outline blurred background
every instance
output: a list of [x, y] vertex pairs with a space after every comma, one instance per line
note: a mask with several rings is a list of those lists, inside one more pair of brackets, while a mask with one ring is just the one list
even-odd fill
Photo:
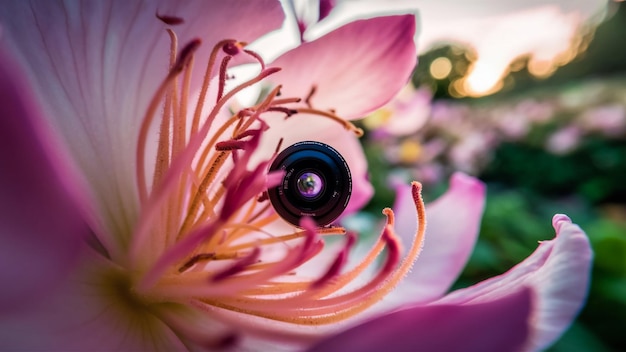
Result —
[[[410, 3], [420, 10], [421, 24], [419, 65], [408, 88], [393, 102], [364, 119], [361, 123], [366, 132], [363, 142], [377, 194], [364, 212], [356, 215], [361, 224], [380, 220], [380, 209], [393, 203], [394, 195], [389, 185], [392, 180], [419, 180], [424, 183], [426, 201], [434, 199], [446, 189], [449, 175], [459, 169], [488, 183], [488, 199], [479, 240], [471, 259], [456, 286], [463, 287], [504, 272], [530, 254], [537, 247], [537, 241], [553, 238], [551, 219], [554, 213], [566, 213], [588, 233], [595, 253], [592, 282], [588, 301], [575, 324], [550, 351], [616, 351], [626, 347], [626, 127], [626, 2], [592, 0], [495, 2], [487, 0], [454, 2], [400, 1], [391, 3]], [[364, 2], [346, 1], [341, 6], [361, 6]]]

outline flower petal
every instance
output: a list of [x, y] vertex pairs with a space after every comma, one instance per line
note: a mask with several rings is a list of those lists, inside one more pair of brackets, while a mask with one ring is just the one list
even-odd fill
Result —
[[[196, 54], [196, 65], [202, 70], [209, 51], [217, 41], [230, 38], [246, 41], [251, 41], [282, 24], [283, 16], [279, 1], [268, 0], [249, 2], [244, 0], [230, 1], [131, 1], [119, 0], [99, 2], [87, 1], [58, 1], [34, 0], [9, 2], [0, 7], [3, 44], [18, 58], [33, 82], [38, 97], [69, 148], [79, 168], [93, 188], [95, 198], [99, 203], [99, 214], [106, 214], [107, 231], [111, 233], [128, 233], [136, 216], [138, 203], [135, 181], [135, 153], [139, 127], [151, 98], [167, 73], [169, 58], [169, 40], [165, 29], [169, 27], [154, 15], [181, 17], [185, 22], [173, 28], [178, 36], [180, 46], [187, 44], [191, 38], [200, 37], [204, 43]], [[201, 79], [202, 73], [195, 75]]]
[[281, 67], [282, 71], [270, 77], [273, 82], [283, 85], [283, 93], [287, 96], [307, 97], [314, 86], [316, 90], [310, 101], [314, 107], [321, 110], [334, 109], [342, 117], [352, 119], [361, 117], [388, 102], [407, 82], [416, 63], [416, 53], [413, 38], [415, 34], [415, 15], [381, 17], [356, 21], [339, 28], [316, 40], [301, 45], [276, 59], [271, 66]]
[[451, 293], [440, 301], [446, 304], [452, 303], [459, 304], [490, 301], [523, 289], [526, 286], [533, 287], [537, 297], [533, 310], [531, 342], [529, 348], [533, 350], [544, 349], [557, 339], [570, 325], [585, 301], [589, 285], [592, 251], [586, 234], [566, 216], [561, 214], [553, 216], [553, 225], [558, 235], [555, 239], [542, 242], [534, 253], [525, 260], [504, 274], [490, 279], [473, 286]]
[[320, 351], [471, 351], [518, 351], [523, 345], [529, 333], [528, 321], [531, 305], [531, 291], [527, 289], [488, 303], [464, 305], [446, 305], [418, 306], [397, 311], [375, 319], [326, 339], [309, 350], [309, 352]]
[[[426, 206], [427, 218], [427, 227], [423, 250], [416, 261], [412, 270], [393, 293], [390, 299], [397, 299], [403, 302], [411, 302], [426, 301], [436, 299], [444, 295], [462, 271], [473, 250], [478, 235], [485, 202], [485, 185], [477, 179], [461, 173], [455, 173], [450, 179], [450, 187], [446, 193], [438, 199]], [[417, 227], [417, 218], [409, 186], [402, 185], [397, 188], [397, 198], [394, 208], [397, 220], [396, 228], [404, 243], [410, 243]]]
[[3, 287], [0, 291], [0, 314], [19, 307], [55, 284], [73, 264], [78, 243], [87, 232], [78, 204], [74, 196], [76, 185], [72, 183], [73, 176], [63, 165], [56, 152], [55, 145], [40, 120], [42, 115], [28, 95], [23, 82], [16, 76], [17, 66], [8, 60], [0, 49], [0, 103], [2, 114], [0, 121], [0, 194], [0, 279]]

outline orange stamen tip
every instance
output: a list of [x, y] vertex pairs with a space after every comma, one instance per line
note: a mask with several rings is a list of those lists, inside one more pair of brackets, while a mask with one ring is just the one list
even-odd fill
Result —
[[395, 222], [395, 215], [392, 209], [390, 208], [384, 208], [382, 212], [387, 218], [387, 225], [393, 226]]
[[422, 188], [422, 184], [421, 183], [417, 181], [413, 181], [411, 184], [413, 193], [421, 193]]

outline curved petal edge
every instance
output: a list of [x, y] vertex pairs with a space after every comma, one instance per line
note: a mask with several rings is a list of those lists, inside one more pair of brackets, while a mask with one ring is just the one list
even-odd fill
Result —
[[470, 287], [456, 291], [440, 300], [441, 303], [465, 303], [490, 301], [518, 291], [528, 286], [534, 289], [536, 296], [532, 314], [532, 333], [528, 346], [528, 350], [540, 350], [546, 348], [560, 337], [568, 328], [584, 304], [589, 288], [591, 267], [593, 255], [588, 237], [580, 227], [572, 222], [566, 215], [558, 214], [553, 217], [553, 226], [556, 232], [556, 239], [542, 242], [532, 255], [502, 275], [487, 280]]
[[369, 321], [324, 340], [309, 350], [309, 352], [324, 351], [489, 351], [518, 351], [524, 344], [530, 332], [528, 325], [531, 311], [532, 293], [530, 289], [525, 289], [493, 301], [478, 304], [456, 305], [440, 305], [418, 306], [397, 311]]

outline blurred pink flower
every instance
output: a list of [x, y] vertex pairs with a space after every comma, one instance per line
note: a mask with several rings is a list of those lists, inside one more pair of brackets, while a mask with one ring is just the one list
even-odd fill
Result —
[[582, 128], [589, 131], [597, 131], [609, 136], [617, 137], [623, 135], [626, 131], [626, 108], [621, 104], [608, 104], [606, 105], [592, 108], [585, 111], [578, 117]]
[[[582, 303], [587, 285], [590, 253], [586, 236], [566, 218], [555, 217], [556, 240], [544, 243], [528, 260], [500, 278], [444, 296], [469, 257], [477, 235], [484, 201], [484, 186], [470, 177], [456, 175], [448, 192], [424, 211], [418, 183], [400, 191], [396, 213], [386, 209], [387, 223], [374, 244], [356, 243], [352, 233], [325, 249], [322, 237], [346, 233], [341, 227], [318, 228], [306, 217], [297, 229], [284, 223], [260, 196], [275, 177], [265, 172], [282, 139], [284, 145], [306, 138], [332, 143], [347, 159], [353, 173], [354, 191], [352, 210], [362, 206], [371, 194], [364, 157], [355, 136], [361, 131], [348, 121], [384, 105], [406, 82], [415, 63], [413, 15], [374, 18], [351, 23], [286, 53], [268, 66], [240, 40], [253, 40], [280, 25], [283, 15], [278, 1], [148, 2], [39, 1], [6, 3], [0, 10], [0, 103], [5, 113], [0, 125], [0, 164], [5, 171], [0, 175], [0, 281], [0, 349], [115, 350], [177, 350], [234, 347], [257, 350], [307, 346], [369, 316], [411, 303], [420, 305], [402, 311], [406, 317], [384, 316], [357, 329], [365, 333], [386, 324], [392, 331], [355, 341], [344, 333], [323, 342], [335, 349], [364, 342], [373, 350], [392, 338], [406, 350], [421, 342], [428, 347], [505, 350], [545, 347], [565, 329]], [[232, 95], [257, 81], [274, 84], [257, 104], [230, 112]], [[228, 65], [251, 61], [263, 67], [256, 77], [227, 91]], [[421, 252], [426, 215], [430, 220], [426, 251]], [[408, 334], [396, 324], [411, 322], [418, 333]], [[473, 333], [473, 338], [458, 340], [441, 335]], [[433, 324], [432, 319], [446, 316], [458, 317]], [[374, 265], [386, 248], [381, 267]], [[498, 338], [491, 338], [494, 327], [500, 328]], [[410, 245], [403, 257], [401, 243]]]
[[411, 85], [407, 85], [389, 104], [373, 113], [368, 119], [375, 124], [376, 132], [386, 135], [397, 136], [405, 136], [414, 134], [420, 130], [426, 123], [430, 115], [430, 111], [432, 96], [432, 92], [425, 88], [416, 89]]
[[580, 127], [573, 125], [569, 125], [560, 129], [555, 132], [547, 139], [546, 144], [546, 149], [551, 152], [555, 154], [565, 154], [572, 151], [577, 148], [580, 142], [582, 135], [582, 131]]

